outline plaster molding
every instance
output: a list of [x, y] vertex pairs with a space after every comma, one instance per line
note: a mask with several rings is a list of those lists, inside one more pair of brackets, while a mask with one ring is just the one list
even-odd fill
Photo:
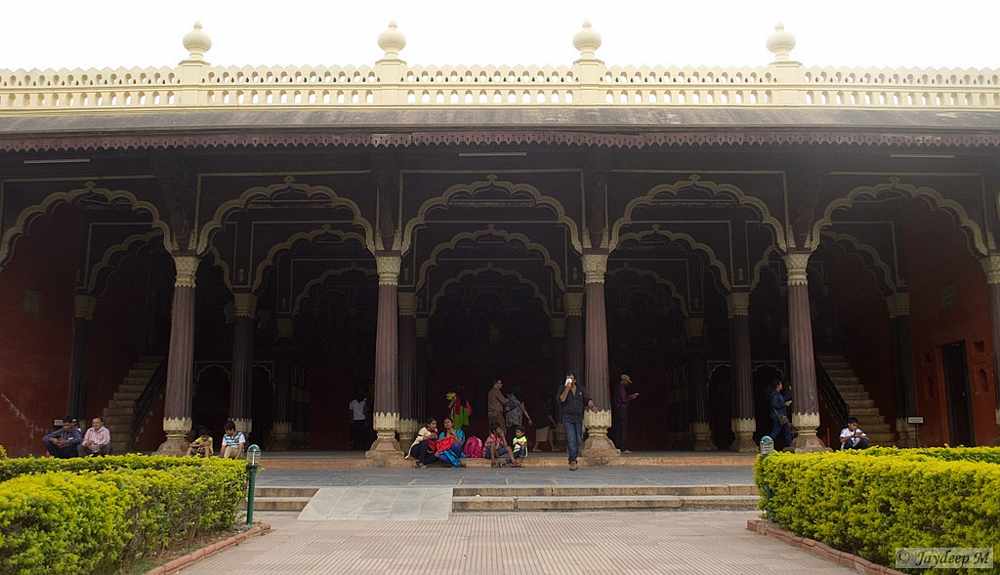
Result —
[[987, 278], [987, 283], [990, 285], [1000, 285], [1000, 253], [995, 252], [979, 260], [983, 268]]
[[583, 270], [585, 278], [585, 283], [590, 284], [596, 283], [601, 284], [605, 283], [605, 278], [607, 271], [608, 257], [608, 253], [586, 253], [581, 256]]
[[750, 292], [733, 292], [728, 295], [726, 299], [728, 311], [728, 317], [732, 318], [738, 316], [748, 316], [750, 308]]
[[252, 293], [236, 293], [234, 296], [234, 314], [236, 317], [251, 318], [255, 317], [257, 302], [257, 296]]
[[815, 412], [811, 413], [792, 413], [792, 425], [797, 430], [810, 430], [814, 432], [820, 425], [820, 417], [818, 413]]
[[186, 433], [192, 429], [192, 422], [190, 418], [163, 418], [163, 429], [168, 435], [181, 433], [180, 434]]
[[732, 418], [731, 421], [733, 431], [738, 433], [743, 431], [743, 433], [756, 431], [756, 420], [752, 418]]
[[584, 425], [588, 432], [593, 433], [593, 430], [605, 435], [612, 426], [612, 412], [609, 410], [594, 410], [586, 409], [584, 413]]
[[233, 418], [232, 420], [236, 426], [236, 430], [245, 434], [248, 434], [252, 432], [252, 420], [245, 418]]
[[398, 427], [400, 416], [398, 412], [376, 412], [373, 417], [374, 425], [374, 429], [379, 432], [391, 431], [395, 432]]
[[487, 272], [495, 272], [502, 276], [515, 278], [520, 282], [532, 288], [534, 297], [540, 302], [546, 316], [551, 317], [552, 313], [543, 291], [536, 282], [526, 277], [518, 271], [497, 267], [490, 262], [485, 266], [469, 269], [464, 269], [454, 277], [450, 278], [443, 282], [437, 291], [430, 299], [430, 308], [429, 315], [433, 316], [436, 312], [438, 302], [450, 286], [460, 282], [467, 277], [472, 277]]
[[200, 260], [197, 256], [185, 255], [174, 255], [175, 273], [175, 287], [196, 288], [196, 276]]
[[91, 295], [83, 294], [76, 294], [74, 297], [74, 318], [92, 321], [94, 317], [94, 314], [97, 302], [97, 298]]
[[710, 267], [716, 270], [719, 275], [719, 281], [725, 291], [731, 290], [732, 286], [726, 264], [721, 261], [711, 246], [697, 240], [689, 234], [682, 232], [673, 232], [669, 230], [662, 229], [659, 224], [654, 224], [651, 229], [635, 232], [630, 232], [622, 234], [613, 245], [615, 249], [623, 243], [630, 240], [641, 242], [643, 238], [651, 235], [664, 237], [671, 241], [680, 241], [687, 245], [690, 250], [703, 253], [707, 259]]
[[807, 274], [808, 262], [813, 252], [792, 252], [784, 255], [783, 259], [786, 267], [788, 286], [804, 286], [808, 285], [808, 272]]
[[376, 267], [378, 275], [378, 281], [379, 285], [387, 285], [398, 286], [399, 278], [401, 267], [401, 259], [400, 255], [376, 255]]

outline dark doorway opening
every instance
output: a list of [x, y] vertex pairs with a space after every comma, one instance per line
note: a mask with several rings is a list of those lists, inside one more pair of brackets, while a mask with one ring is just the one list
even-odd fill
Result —
[[944, 378], [948, 400], [949, 412], [950, 444], [972, 446], [974, 442], [966, 350], [964, 341], [945, 345], [941, 347]]

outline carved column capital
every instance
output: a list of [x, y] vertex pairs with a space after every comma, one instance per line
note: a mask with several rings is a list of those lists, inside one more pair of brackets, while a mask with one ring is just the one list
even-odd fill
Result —
[[78, 294], [74, 296], [74, 318], [83, 319], [89, 321], [93, 320], [97, 300], [95, 296], [83, 294]]
[[564, 303], [567, 316], [576, 317], [582, 317], [583, 303], [583, 294], [579, 292], [567, 292], [564, 297]]
[[749, 316], [750, 296], [750, 292], [733, 292], [727, 297], [728, 315], [731, 318], [737, 316]]
[[608, 253], [586, 253], [582, 255], [582, 262], [585, 279], [585, 283], [604, 283], [607, 270]]
[[980, 261], [986, 275], [988, 285], [1000, 285], [1000, 253], [992, 253], [989, 255], [980, 259]]
[[903, 292], [899, 292], [885, 298], [890, 318], [893, 318], [910, 315], [910, 300], [909, 293]]
[[550, 318], [550, 330], [552, 338], [565, 338], [566, 334], [566, 322], [565, 318]]
[[257, 301], [257, 296], [252, 293], [236, 293], [234, 296], [234, 315], [237, 317], [250, 318], [254, 318], [255, 316]]
[[704, 334], [704, 317], [689, 317], [685, 319], [686, 336], [689, 340], [701, 338]]
[[401, 256], [398, 254], [387, 254], [383, 255], [376, 255], [376, 265], [379, 285], [398, 285], [401, 266]]
[[189, 255], [174, 256], [175, 272], [175, 287], [183, 287], [192, 288], [196, 287], [196, 276], [198, 267], [200, 263], [200, 257]]
[[807, 271], [808, 261], [813, 252], [808, 251], [804, 252], [793, 252], [789, 253], [784, 256], [784, 261], [788, 277], [787, 280], [789, 286], [803, 286], [808, 285], [808, 278]]
[[412, 292], [399, 292], [397, 296], [397, 304], [400, 316], [416, 316], [417, 304], [416, 294]]

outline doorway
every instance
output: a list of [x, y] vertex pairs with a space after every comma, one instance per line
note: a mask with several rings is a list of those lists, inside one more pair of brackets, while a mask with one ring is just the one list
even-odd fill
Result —
[[950, 445], [974, 446], [970, 392], [966, 354], [965, 341], [945, 345], [941, 347], [944, 379], [947, 394], [950, 437]]

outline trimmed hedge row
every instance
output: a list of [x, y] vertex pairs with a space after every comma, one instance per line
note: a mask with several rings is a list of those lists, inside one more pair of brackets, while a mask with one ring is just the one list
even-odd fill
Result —
[[[245, 495], [245, 466], [240, 461], [202, 460], [191, 458], [144, 458], [160, 468], [106, 468], [97, 472], [80, 470], [27, 474], [0, 483], [0, 573], [37, 574], [87, 574], [117, 572], [121, 565], [203, 533], [232, 527]], [[172, 459], [175, 465], [169, 464], [163, 459]]]
[[233, 465], [245, 468], [244, 462], [230, 460], [226, 462], [220, 458], [205, 458], [162, 456], [148, 456], [137, 454], [130, 455], [62, 459], [47, 457], [43, 458], [25, 457], [0, 460], [0, 482], [23, 475], [45, 473], [57, 471], [79, 472], [90, 471], [101, 471], [117, 469], [171, 469], [179, 467], [203, 467], [207, 465]]
[[974, 461], [986, 463], [1000, 464], [1000, 447], [942, 447], [901, 449], [893, 447], [873, 447], [857, 453], [875, 456], [885, 456], [929, 458], [950, 461]]
[[936, 456], [914, 452], [895, 455], [887, 452], [857, 453], [833, 452], [805, 454], [773, 453], [758, 460], [755, 473], [761, 496], [761, 506], [771, 521], [794, 533], [861, 556], [871, 561], [891, 566], [896, 549], [902, 547], [994, 547], [995, 556], [1000, 556], [1000, 466], [973, 461], [949, 461], [937, 450]]

